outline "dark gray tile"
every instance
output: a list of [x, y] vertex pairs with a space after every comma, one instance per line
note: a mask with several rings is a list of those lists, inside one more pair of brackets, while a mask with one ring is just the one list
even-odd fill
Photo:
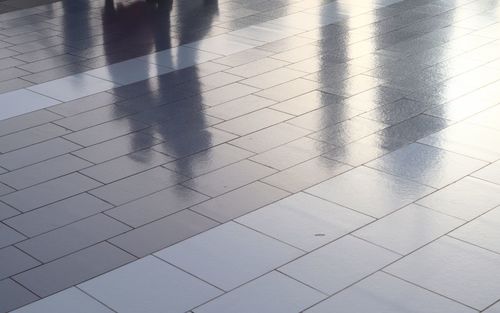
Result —
[[48, 262], [105, 240], [130, 230], [131, 228], [122, 223], [103, 214], [97, 214], [92, 216], [68, 225], [26, 240], [18, 244], [17, 247], [30, 255], [43, 262]]
[[262, 180], [263, 182], [287, 191], [295, 193], [312, 186], [351, 169], [351, 166], [323, 157], [315, 158], [287, 169], [279, 172]]
[[226, 222], [258, 209], [273, 202], [277, 201], [289, 195], [289, 193], [280, 189], [274, 187], [257, 181], [245, 186], [191, 207], [190, 209], [203, 215], [222, 223]]
[[218, 225], [219, 223], [188, 210], [184, 210], [133, 230], [110, 240], [111, 243], [138, 257], [142, 257], [174, 244]]
[[47, 70], [66, 65], [74, 63], [83, 60], [82, 58], [68, 54], [65, 54], [50, 58], [42, 60], [18, 66], [18, 67], [22, 69], [30, 72], [35, 73]]
[[415, 101], [408, 99], [402, 99], [392, 103], [384, 105], [373, 110], [363, 114], [362, 117], [367, 118], [385, 123], [390, 125], [394, 125], [412, 117], [416, 116], [420, 114], [429, 108], [433, 104], [428, 104], [421, 102]]
[[50, 124], [45, 124], [4, 136], [0, 138], [0, 153], [5, 153], [13, 150], [18, 149], [50, 139], [67, 134], [69, 131], [59, 126], [48, 123]]
[[39, 299], [38, 297], [31, 292], [14, 281], [10, 279], [0, 281], [0, 312], [5, 313], [20, 307], [26, 305]]
[[16, 78], [9, 80], [1, 82], [0, 83], [0, 93], [4, 93], [32, 86], [34, 84], [20, 78]]
[[105, 242], [103, 242], [62, 258], [14, 276], [15, 280], [28, 288], [38, 295], [44, 297], [80, 283], [103, 273], [107, 272], [136, 259], [131, 255]]
[[135, 132], [130, 134], [107, 141], [73, 152], [73, 154], [94, 163], [100, 163], [147, 148], [162, 142], [160, 140], [141, 132]]
[[32, 268], [40, 264], [42, 264], [31, 257], [13, 246], [9, 246], [0, 250], [0, 265], [1, 263], [0, 272], [0, 279], [3, 279], [19, 273]]
[[15, 191], [16, 190], [2, 183], [0, 183], [0, 196], [8, 194]]
[[45, 161], [0, 175], [0, 181], [16, 189], [22, 189], [74, 172], [92, 165], [93, 164], [80, 158], [67, 154]]
[[5, 81], [21, 77], [25, 75], [30, 74], [31, 73], [14, 67], [13, 68], [1, 69], [0, 72], [0, 81]]
[[15, 192], [2, 197], [1, 200], [19, 210], [24, 212], [29, 211], [48, 204], [55, 202], [100, 186], [101, 184], [96, 181], [77, 173], [73, 173], [50, 181]]
[[248, 160], [244, 160], [239, 162], [200, 176], [199, 176], [184, 183], [188, 187], [210, 196], [216, 196], [238, 188], [272, 174], [276, 172], [276, 170], [270, 168]]
[[85, 193], [57, 202], [23, 214], [12, 217], [5, 221], [6, 224], [29, 237], [33, 237], [40, 234], [71, 223], [98, 213], [111, 208], [111, 205], [97, 198]]
[[46, 110], [40, 110], [30, 113], [24, 114], [20, 116], [9, 118], [10, 119], [0, 121], [0, 136], [2, 136], [22, 130], [29, 128], [47, 123], [61, 118], [62, 117]]
[[360, 117], [354, 117], [354, 118], [321, 130], [310, 135], [311, 138], [327, 142], [339, 147], [355, 141], [367, 136], [387, 127], [387, 125], [382, 123]]
[[150, 149], [146, 149], [144, 150], [138, 151], [118, 158], [101, 163], [80, 171], [83, 174], [104, 183], [109, 183], [152, 168], [166, 163], [172, 160], [172, 158]]
[[131, 202], [126, 204], [109, 210], [104, 213], [133, 227], [138, 227], [177, 212], [190, 207], [208, 199], [208, 197], [187, 188], [180, 186], [175, 186]]
[[118, 137], [143, 129], [148, 127], [148, 125], [142, 123], [131, 119], [124, 118], [119, 120], [115, 120], [72, 133], [63, 137], [71, 141], [84, 146], [89, 146], [95, 144]]
[[0, 223], [0, 248], [2, 248], [16, 243], [25, 239], [26, 237], [9, 227], [4, 224]]
[[253, 155], [253, 153], [228, 144], [222, 144], [203, 151], [185, 158], [178, 159], [163, 166], [165, 167], [189, 177], [196, 177], [247, 158]]
[[9, 206], [4, 203], [0, 202], [0, 221], [14, 216], [20, 214], [20, 212]]
[[406, 120], [398, 124], [385, 129], [381, 131], [381, 134], [385, 136], [391, 137], [396, 139], [409, 141], [413, 142], [439, 131], [447, 127], [451, 123], [444, 119], [439, 118], [424, 114], [419, 115], [414, 117]]
[[227, 142], [237, 137], [236, 135], [211, 127], [207, 128], [199, 128], [195, 125], [193, 125], [192, 130], [187, 130], [181, 134], [173, 132], [167, 128], [157, 127], [146, 130], [146, 132], [155, 137], [164, 141], [163, 143], [153, 146], [154, 150], [158, 151], [177, 158], [185, 157], [210, 148], [217, 145]]
[[90, 192], [91, 194], [115, 205], [120, 205], [139, 198], [180, 183], [186, 180], [186, 177], [167, 169], [160, 167], [158, 167], [132, 176], [131, 176], [96, 189]]
[[80, 64], [70, 64], [64, 66], [58, 67], [33, 74], [28, 75], [21, 77], [25, 80], [31, 82], [35, 84], [40, 84], [68, 76], [81, 73], [92, 69]]
[[24, 148], [0, 155], [0, 165], [9, 170], [13, 170], [58, 156], [81, 148], [81, 146], [61, 138], [56, 138], [44, 142], [32, 145], [28, 147]]
[[65, 116], [70, 116], [74, 115], [118, 102], [122, 99], [117, 96], [106, 92], [99, 93], [71, 101], [52, 106], [47, 109], [53, 112]]

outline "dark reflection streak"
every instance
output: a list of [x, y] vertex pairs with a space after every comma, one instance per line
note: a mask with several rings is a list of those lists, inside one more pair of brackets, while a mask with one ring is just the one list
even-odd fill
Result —
[[[190, 160], [182, 157], [199, 151], [205, 150], [211, 146], [211, 133], [205, 130], [207, 125], [202, 109], [201, 84], [197, 67], [192, 67], [156, 77], [144, 82], [149, 91], [136, 102], [128, 105], [116, 105], [115, 117], [129, 116], [130, 128], [139, 123], [145, 123], [151, 125], [149, 134], [163, 140], [163, 151], [172, 156], [179, 156], [175, 162], [177, 172], [190, 176], [192, 165]], [[135, 53], [145, 55], [155, 51], [161, 51], [171, 47], [174, 33], [177, 41], [183, 43], [203, 38], [210, 31], [213, 18], [218, 10], [217, 0], [205, 0], [179, 1], [174, 4], [172, 0], [136, 1], [126, 4], [118, 3], [108, 0], [103, 11], [103, 26], [107, 65], [123, 61], [121, 56], [115, 52], [120, 51], [111, 38], [107, 40], [107, 27], [118, 28], [122, 27], [130, 38], [143, 37], [140, 44], [134, 46]], [[197, 55], [173, 54], [166, 53], [157, 56], [156, 62], [178, 64], [193, 63]], [[139, 132], [134, 132], [131, 144], [132, 148], [144, 145], [144, 136], [138, 136]], [[192, 97], [179, 100], [178, 93], [185, 89]], [[148, 162], [150, 157], [142, 152], [140, 162]], [[144, 71], [148, 71], [146, 62], [144, 62]], [[151, 145], [153, 137], [151, 137], [147, 146]], [[118, 75], [111, 71], [111, 75]], [[186, 81], [186, 74], [190, 79]], [[158, 58], [171, 58], [169, 60]]]

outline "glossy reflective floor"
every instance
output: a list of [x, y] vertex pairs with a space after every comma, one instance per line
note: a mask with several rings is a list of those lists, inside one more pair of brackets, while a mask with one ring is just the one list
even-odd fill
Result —
[[0, 0], [0, 312], [33, 313], [166, 313], [439, 313], [500, 312], [500, 0], [189, 0], [179, 1], [101, 0]]

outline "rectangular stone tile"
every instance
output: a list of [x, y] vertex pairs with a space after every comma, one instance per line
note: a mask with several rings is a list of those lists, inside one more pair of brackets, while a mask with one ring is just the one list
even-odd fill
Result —
[[329, 151], [334, 148], [334, 146], [305, 137], [304, 137], [267, 151], [252, 157], [249, 159], [256, 162], [279, 170], [283, 170], [318, 156]]
[[0, 175], [0, 181], [17, 189], [22, 189], [59, 177], [74, 172], [92, 165], [93, 164], [77, 157], [67, 154], [16, 170], [10, 172], [2, 175]]
[[374, 133], [387, 127], [388, 125], [382, 123], [359, 117], [355, 117], [345, 121], [323, 129], [308, 136], [311, 138], [328, 142], [336, 146], [341, 146], [356, 141]]
[[59, 126], [48, 123], [50, 124], [45, 124], [4, 136], [0, 138], [0, 153], [4, 153], [38, 143], [60, 136], [67, 134], [69, 131]]
[[274, 271], [240, 287], [197, 308], [192, 312], [199, 313], [222, 313], [237, 312], [241, 313], [260, 312], [265, 312], [265, 311], [277, 313], [301, 312], [306, 308], [318, 302], [327, 296], [276, 271]]
[[0, 202], [0, 221], [4, 220], [13, 216], [20, 214], [21, 212], [18, 211], [2, 202]]
[[281, 123], [242, 137], [241, 137], [230, 142], [231, 144], [253, 152], [260, 153], [278, 146], [305, 136], [311, 133], [311, 131], [285, 123]]
[[38, 61], [25, 64], [18, 66], [21, 69], [35, 73], [47, 70], [66, 65], [76, 63], [79, 61], [83, 60], [82, 58], [68, 54], [64, 54], [58, 56]]
[[74, 115], [108, 105], [121, 101], [121, 98], [113, 94], [105, 92], [99, 93], [71, 101], [62, 103], [57, 105], [51, 106], [48, 110], [64, 116], [70, 116]]
[[222, 144], [203, 151], [185, 158], [174, 161], [163, 166], [167, 168], [180, 173], [188, 177], [196, 177], [247, 158], [253, 155], [253, 153], [228, 144]]
[[79, 288], [114, 310], [113, 312], [131, 313], [136, 312], [184, 312], [220, 295], [222, 291], [208, 284], [153, 256], [148, 257], [138, 260], [116, 270], [81, 284]]
[[0, 196], [1, 196], [11, 193], [15, 191], [16, 190], [2, 183], [0, 183]]
[[[416, 143], [413, 143], [368, 163], [367, 166], [426, 185], [436, 188], [442, 188], [474, 172], [487, 165], [488, 163], [475, 159], [469, 158], [465, 156], [433, 147]], [[428, 164], [432, 164], [432, 169], [431, 171]]]
[[107, 141], [81, 149], [72, 153], [73, 154], [94, 163], [100, 163], [150, 147], [161, 142], [160, 140], [141, 132], [135, 132], [130, 134]]
[[51, 112], [47, 110], [38, 110], [33, 112], [14, 117], [4, 120], [0, 121], [0, 136], [2, 136], [22, 130], [26, 129], [47, 123], [61, 118], [61, 116]]
[[12, 246], [11, 246], [0, 249], [0, 265], [1, 263], [0, 272], [0, 279], [6, 278], [32, 268], [42, 263], [34, 259], [20, 250]]
[[19, 210], [25, 212], [60, 200], [100, 186], [101, 184], [96, 181], [77, 173], [73, 173], [53, 180], [18, 191], [2, 197], [1, 200]]
[[206, 114], [225, 120], [229, 120], [270, 106], [275, 103], [274, 101], [253, 95], [250, 95], [230, 101], [224, 103], [207, 109], [205, 112]]
[[399, 255], [390, 251], [354, 237], [348, 235], [289, 263], [279, 269], [280, 271], [293, 278], [330, 295], [335, 293], [363, 278], [375, 272], [398, 259]]
[[147, 129], [147, 133], [166, 142], [153, 146], [153, 149], [162, 153], [178, 158], [185, 157], [210, 148], [229, 141], [237, 137], [236, 135], [211, 127], [203, 129], [197, 129], [191, 130], [187, 129], [181, 133], [174, 136], [172, 129], [158, 127]]
[[7, 81], [0, 82], [0, 93], [4, 93], [12, 91], [19, 90], [19, 89], [29, 87], [33, 85], [33, 83], [27, 81], [19, 78], [15, 78]]
[[247, 160], [243, 160], [215, 171], [199, 176], [184, 183], [188, 187], [210, 196], [216, 196], [240, 187], [276, 172], [276, 171], [268, 167]]
[[186, 180], [184, 176], [167, 169], [160, 167], [158, 167], [132, 176], [131, 176], [96, 189], [90, 192], [91, 194], [115, 205], [120, 205], [139, 198], [180, 183]]
[[265, 108], [264, 109], [257, 111], [232, 119], [228, 121], [217, 124], [215, 127], [241, 136], [248, 134], [284, 121], [288, 119], [292, 118], [292, 116], [288, 114], [273, 110]]
[[2, 295], [0, 303], [0, 312], [5, 313], [9, 312], [19, 307], [23, 306], [39, 299], [37, 296], [11, 279], [8, 279], [0, 281], [0, 294]]
[[401, 123], [394, 125], [383, 130], [380, 133], [386, 136], [400, 140], [413, 142], [437, 132], [445, 128], [449, 125], [449, 121], [439, 118], [431, 116], [424, 114], [422, 114], [406, 120]]
[[411, 204], [353, 233], [352, 235], [401, 254], [406, 255], [432, 241], [444, 235], [465, 222], [463, 221], [417, 205]]
[[500, 271], [498, 265], [500, 261], [500, 255], [456, 239], [445, 236], [387, 267], [385, 271], [400, 278], [434, 292], [440, 294], [481, 311], [497, 301], [500, 287]]
[[149, 127], [146, 124], [126, 118], [108, 122], [72, 133], [63, 137], [82, 146], [89, 146], [95, 144], [118, 137], [143, 129]]
[[192, 210], [222, 223], [223, 223], [257, 209], [273, 202], [282, 199], [290, 194], [282, 190], [257, 181], [253, 183], [214, 198], [196, 205], [190, 208]]
[[341, 104], [344, 98], [339, 96], [318, 91], [311, 91], [311, 92], [295, 97], [289, 100], [283, 101], [271, 106], [271, 108], [279, 111], [298, 116], [303, 114], [320, 108], [326, 106], [330, 105]]
[[213, 106], [221, 104], [253, 93], [258, 91], [259, 89], [249, 86], [238, 83], [232, 84], [215, 89], [202, 93], [202, 103], [209, 106]]
[[260, 92], [256, 93], [256, 95], [277, 101], [284, 101], [305, 94], [318, 88], [318, 83], [308, 80], [300, 78], [269, 88], [264, 90]]
[[188, 210], [184, 210], [166, 217], [149, 224], [142, 226], [117, 237], [110, 239], [109, 242], [138, 257], [143, 257], [147, 255], [169, 246], [207, 230], [217, 225], [219, 223]]
[[254, 61], [226, 70], [226, 72], [243, 77], [247, 78], [268, 72], [285, 66], [290, 63], [283, 61], [270, 58], [264, 58], [259, 60]]
[[328, 159], [320, 156], [294, 166], [262, 179], [263, 182], [287, 191], [294, 193], [305, 189], [349, 170], [353, 167], [330, 159]]
[[50, 159], [81, 148], [80, 146], [62, 138], [55, 138], [50, 140], [36, 144], [17, 150], [0, 155], [0, 165], [5, 168], [11, 170], [15, 170], [22, 167]]
[[54, 123], [58, 125], [74, 131], [77, 131], [94, 126], [117, 119], [130, 115], [136, 112], [138, 110], [135, 108], [131, 109], [127, 108], [125, 109], [120, 106], [111, 104], [113, 105], [104, 106], [90, 111], [88, 111], [64, 118], [60, 119]]
[[14, 244], [25, 239], [26, 237], [13, 229], [9, 227], [4, 224], [0, 223], [0, 248], [6, 247]]
[[290, 124], [307, 129], [313, 131], [319, 131], [328, 127], [331, 127], [342, 122], [346, 122], [356, 116], [363, 112], [345, 105], [341, 103], [342, 104], [335, 104], [324, 106], [296, 117], [288, 121]]
[[233, 222], [229, 222], [162, 250], [154, 255], [182, 269], [187, 272], [208, 282], [226, 291], [231, 290], [268, 272], [300, 256], [303, 252], [248, 228]]
[[51, 296], [47, 297], [16, 310], [15, 313], [31, 313], [44, 312], [61, 313], [65, 312], [82, 313], [86, 313], [90, 312], [97, 313], [112, 313], [112, 311], [79, 289], [72, 287]]
[[84, 193], [79, 195], [57, 202], [6, 220], [5, 223], [13, 228], [29, 237], [33, 237], [40, 234], [71, 223], [98, 213], [103, 211], [112, 207], [111, 205], [103, 201], [88, 194]]
[[272, 54], [272, 52], [262, 50], [258, 48], [254, 48], [237, 53], [214, 60], [213, 62], [231, 67], [237, 67], [247, 63], [256, 61], [260, 59], [266, 58], [268, 56]]
[[172, 158], [151, 149], [147, 149], [136, 152], [92, 166], [80, 171], [83, 174], [106, 184], [149, 169], [166, 163], [172, 160]]
[[306, 75], [304, 72], [291, 70], [292, 69], [283, 68], [277, 69], [272, 71], [255, 76], [251, 78], [241, 81], [241, 83], [261, 89], [266, 89], [274, 86], [279, 85], [298, 78]]
[[138, 227], [177, 212], [190, 207], [203, 201], [208, 199], [208, 197], [187, 188], [180, 186], [175, 186], [128, 203], [124, 205], [116, 207], [104, 213], [116, 219], [133, 227]]
[[[477, 311], [446, 298], [404, 281], [382, 272], [378, 272], [373, 275], [361, 281], [304, 312], [311, 313], [342, 312], [347, 313], [363, 312], [380, 313], [420, 312], [453, 313], [475, 313]], [[365, 296], [369, 293], [370, 297]]]
[[43, 83], [30, 87], [30, 90], [38, 93], [64, 102], [73, 100], [108, 90], [116, 86], [116, 84], [102, 79], [96, 78], [86, 74], [75, 74], [73, 75]]
[[133, 256], [120, 249], [113, 246], [108, 243], [103, 242], [46, 264], [14, 276], [15, 280], [31, 290], [41, 297], [45, 297], [62, 290], [114, 269], [136, 259]]
[[43, 262], [48, 262], [92, 245], [130, 230], [131, 228], [103, 214], [97, 214], [76, 222], [26, 240], [16, 246], [32, 256]]

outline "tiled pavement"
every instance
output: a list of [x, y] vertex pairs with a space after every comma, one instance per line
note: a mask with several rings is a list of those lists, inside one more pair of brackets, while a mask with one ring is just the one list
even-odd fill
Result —
[[500, 313], [500, 3], [495, 0], [262, 0], [122, 1], [88, 0], [44, 1], [0, 1], [0, 25], [0, 312], [35, 313], [81, 312], [258, 313], [328, 312], [413, 313]]

